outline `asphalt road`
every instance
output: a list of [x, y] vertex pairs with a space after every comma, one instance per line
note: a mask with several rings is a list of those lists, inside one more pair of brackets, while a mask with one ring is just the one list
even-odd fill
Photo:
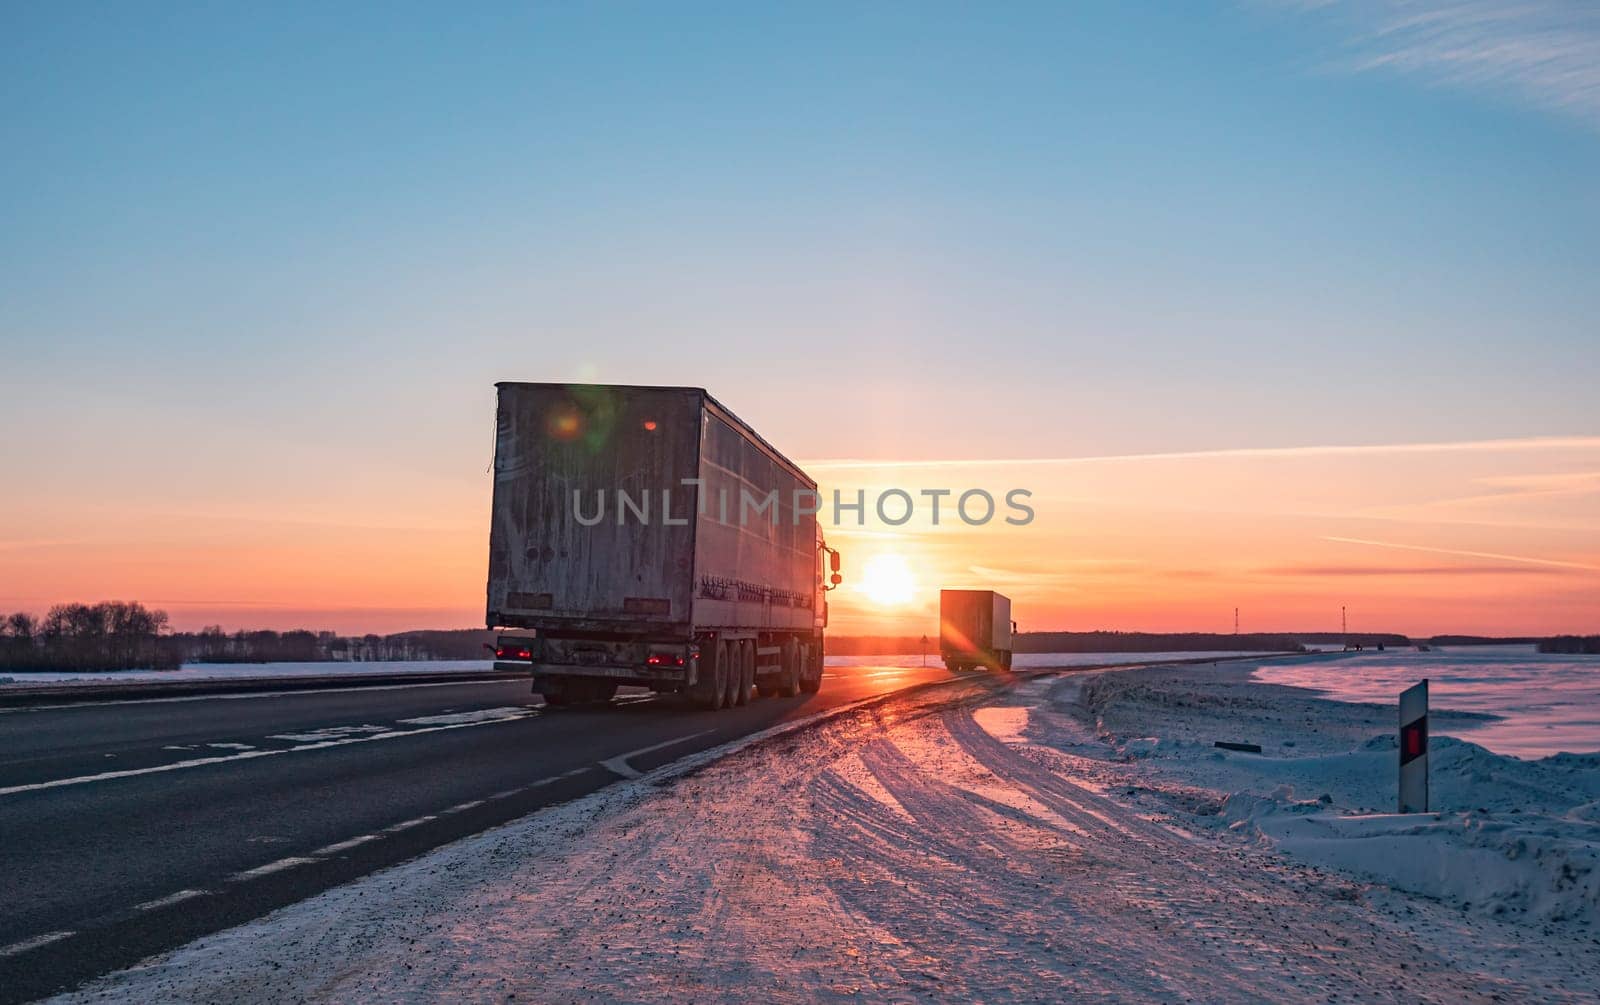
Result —
[[547, 710], [525, 682], [498, 681], [88, 703], [0, 710], [0, 1001], [23, 1001], [64, 989], [449, 842], [783, 721], [929, 681], [951, 679], [944, 669], [859, 668], [830, 669], [820, 695], [762, 699], [734, 710], [697, 711], [669, 698], [626, 694], [604, 708]]

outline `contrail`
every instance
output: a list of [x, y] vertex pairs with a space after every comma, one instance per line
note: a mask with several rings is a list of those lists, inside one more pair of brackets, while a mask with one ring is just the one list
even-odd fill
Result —
[[1401, 550], [1490, 559], [1519, 563], [1600, 572], [1600, 566], [1549, 559], [1465, 550], [1449, 549], [1337, 536], [1326, 536], [1321, 539], [1332, 542], [1347, 543]]
[[859, 458], [823, 459], [802, 461], [803, 467], [833, 470], [899, 468], [943, 468], [977, 466], [1077, 465], [1081, 464], [1240, 457], [1281, 458], [1328, 456], [1377, 455], [1441, 452], [1494, 452], [1568, 449], [1600, 449], [1600, 436], [1561, 436], [1429, 443], [1355, 445], [1332, 445], [1270, 448], [1238, 448], [1177, 452], [1066, 457], [937, 459], [921, 460], [878, 460]]

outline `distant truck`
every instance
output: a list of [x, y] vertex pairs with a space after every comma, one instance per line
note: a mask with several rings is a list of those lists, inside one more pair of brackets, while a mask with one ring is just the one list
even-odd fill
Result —
[[701, 708], [745, 705], [753, 694], [791, 696], [820, 690], [828, 591], [840, 582], [838, 553], [827, 547], [816, 520], [816, 483], [717, 400], [699, 388], [499, 382], [485, 623], [500, 631], [495, 648], [495, 668], [528, 670], [549, 705], [608, 701], [623, 683], [684, 695]]
[[961, 590], [943, 589], [940, 594], [940, 649], [945, 666], [954, 673], [979, 667], [1008, 670], [1012, 667], [1014, 622], [1011, 618], [1011, 603], [1009, 598], [990, 590]]

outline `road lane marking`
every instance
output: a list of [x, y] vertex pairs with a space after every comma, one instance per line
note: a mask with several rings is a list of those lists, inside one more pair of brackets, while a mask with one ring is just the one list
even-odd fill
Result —
[[479, 799], [465, 802], [452, 806], [440, 811], [441, 815], [448, 814], [454, 814], [466, 811], [475, 808], [484, 804], [486, 800]]
[[381, 835], [375, 834], [365, 834], [353, 838], [327, 845], [310, 853], [311, 857], [323, 857], [337, 854], [379, 839]]
[[0, 948], [0, 958], [6, 958], [33, 950], [73, 936], [78, 933], [71, 931], [57, 931], [44, 934], [8, 945]]
[[708, 729], [693, 734], [669, 740], [607, 759], [599, 762], [601, 766], [624, 778], [632, 779], [642, 777], [643, 773], [632, 767], [628, 762], [630, 758], [659, 750], [704, 736], [715, 731]]
[[210, 891], [202, 889], [185, 889], [164, 897], [134, 905], [134, 910], [143, 911], [155, 910], [176, 904], [193, 898], [210, 895]]
[[402, 731], [394, 731], [326, 740], [287, 748], [246, 751], [234, 754], [203, 757], [137, 769], [128, 769], [0, 788], [0, 797], [15, 794], [116, 779], [139, 776], [300, 752], [326, 749], [354, 744], [402, 738], [442, 731], [490, 725], [509, 720], [495, 720], [487, 722], [454, 723]]
[[390, 731], [391, 727], [368, 724], [360, 725], [334, 726], [314, 730], [268, 735], [268, 739], [285, 740], [298, 743], [312, 743], [338, 739], [356, 735], [380, 733]]
[[430, 726], [435, 725], [506, 721], [523, 718], [535, 714], [536, 710], [526, 706], [505, 706], [494, 708], [402, 719], [396, 720], [402, 724]]
[[383, 828], [383, 832], [389, 834], [397, 833], [429, 822], [438, 818], [436, 815], [424, 815]]
[[292, 856], [236, 873], [229, 877], [230, 881], [237, 882], [247, 881], [269, 875], [292, 868], [316, 862], [317, 858], [302, 856]]

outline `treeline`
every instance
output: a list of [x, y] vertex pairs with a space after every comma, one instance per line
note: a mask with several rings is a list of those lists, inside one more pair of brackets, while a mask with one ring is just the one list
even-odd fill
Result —
[[219, 626], [209, 626], [196, 633], [177, 633], [172, 636], [190, 662], [207, 663], [425, 661], [485, 658], [484, 644], [493, 642], [494, 633], [483, 630], [414, 631], [385, 635], [341, 636], [329, 631], [294, 630], [282, 632], [263, 630], [226, 632]]
[[1025, 653], [1134, 652], [1208, 652], [1231, 651], [1296, 652], [1305, 649], [1298, 636], [1263, 633], [1161, 633], [1097, 631], [1093, 632], [1044, 632], [1022, 633], [1015, 641], [1015, 651]]
[[137, 669], [175, 669], [186, 663], [346, 662], [485, 659], [485, 644], [493, 644], [494, 633], [479, 629], [404, 632], [388, 635], [341, 636], [332, 632], [260, 630], [227, 632], [217, 625], [195, 632], [168, 632], [169, 614], [132, 602], [107, 602], [92, 604], [75, 603], [55, 605], [41, 618], [25, 612], [0, 615], [0, 671], [107, 671]]
[[1536, 647], [1539, 652], [1553, 654], [1600, 654], [1600, 636], [1563, 635], [1541, 640]]
[[53, 606], [42, 619], [22, 611], [6, 615], [0, 626], [0, 667], [18, 671], [157, 669], [175, 669], [183, 663], [185, 653], [174, 637], [164, 634], [168, 621], [167, 612], [148, 609], [136, 602], [105, 602], [94, 604], [71, 603]]

